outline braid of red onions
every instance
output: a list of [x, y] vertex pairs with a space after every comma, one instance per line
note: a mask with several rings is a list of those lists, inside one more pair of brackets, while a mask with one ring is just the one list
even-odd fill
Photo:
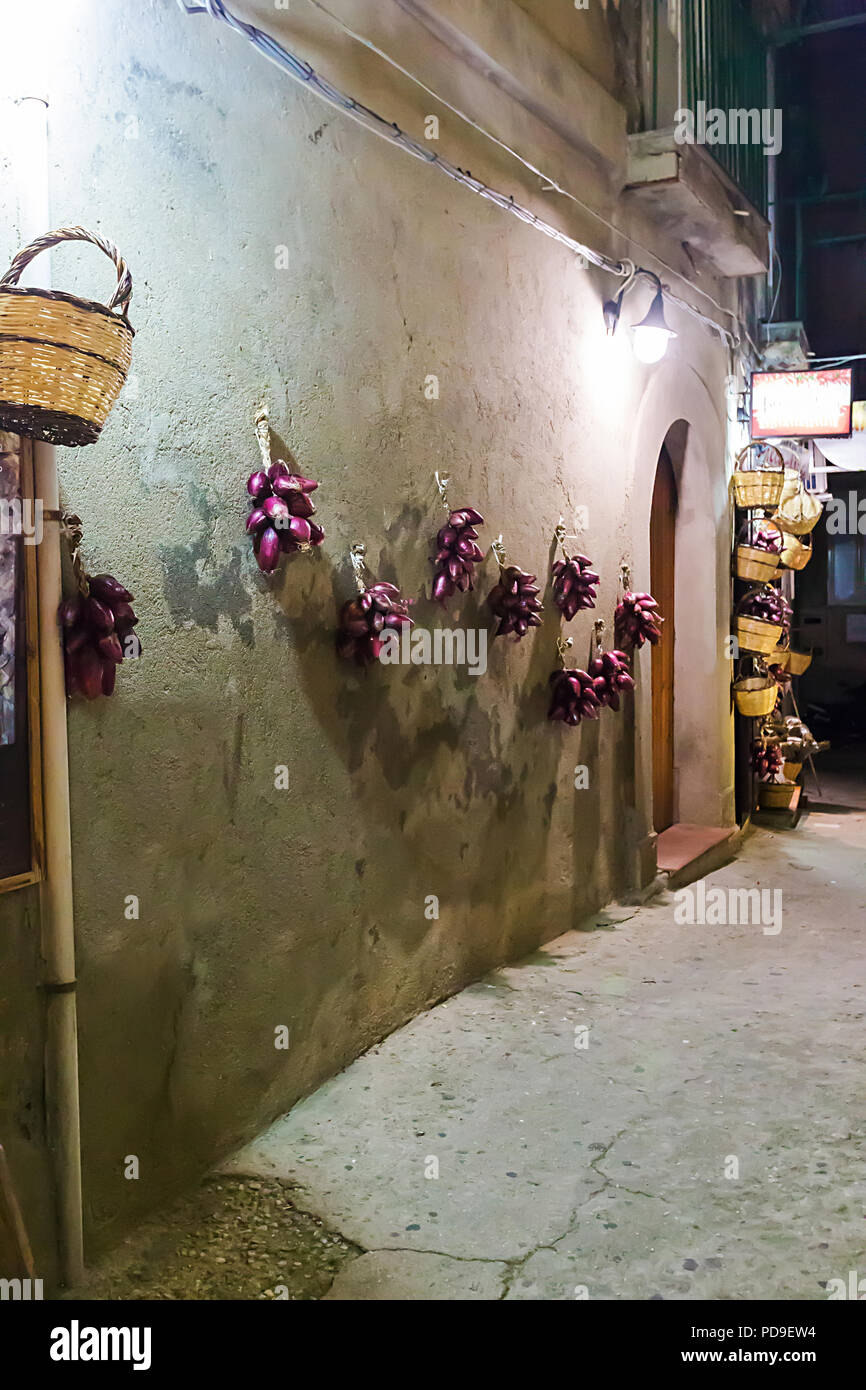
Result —
[[408, 613], [409, 601], [405, 599], [396, 585], [376, 579], [370, 584], [366, 578], [365, 545], [359, 544], [352, 547], [351, 559], [358, 589], [358, 596], [347, 601], [340, 610], [336, 640], [338, 655], [362, 667], [368, 667], [378, 660], [382, 651], [386, 632], [399, 633], [402, 629], [413, 625]]

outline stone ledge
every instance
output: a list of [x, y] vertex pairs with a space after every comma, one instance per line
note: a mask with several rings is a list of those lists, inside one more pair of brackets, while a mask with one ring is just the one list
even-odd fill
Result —
[[675, 142], [673, 127], [628, 136], [628, 171], [624, 200], [639, 202], [668, 234], [693, 248], [725, 277], [753, 276], [766, 273], [769, 266], [769, 224], [703, 147]]

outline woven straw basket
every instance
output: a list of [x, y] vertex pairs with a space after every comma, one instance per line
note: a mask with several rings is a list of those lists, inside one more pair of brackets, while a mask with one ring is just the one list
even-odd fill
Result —
[[785, 762], [783, 765], [783, 773], [787, 780], [792, 783], [796, 781], [800, 774], [803, 766], [802, 762]]
[[783, 809], [789, 808], [793, 799], [796, 789], [795, 785], [791, 783], [759, 783], [759, 802], [762, 808]]
[[770, 664], [777, 666], [783, 671], [787, 671], [789, 659], [791, 654], [790, 649], [784, 646], [777, 646], [775, 650], [770, 654], [771, 658]]
[[742, 579], [761, 582], [767, 582], [773, 578], [779, 566], [781, 558], [780, 554], [768, 551], [764, 549], [746, 545], [738, 545], [736, 549], [735, 566], [736, 576]]
[[783, 546], [781, 556], [781, 564], [786, 568], [793, 570], [802, 570], [808, 564], [812, 557], [811, 543], [807, 544], [802, 542], [798, 537], [783, 531]]
[[773, 518], [784, 531], [796, 536], [805, 535], [812, 531], [823, 513], [822, 504], [801, 487], [795, 496], [786, 500], [780, 505], [777, 513]]
[[[131, 275], [113, 243], [80, 227], [68, 227], [43, 235], [18, 253], [0, 283], [0, 428], [56, 444], [79, 446], [95, 442], [125, 380], [130, 365], [133, 330], [126, 317], [132, 291]], [[18, 287], [18, 280], [25, 267], [41, 252], [66, 241], [91, 241], [115, 262], [119, 283], [107, 306], [57, 291]]]
[[776, 507], [780, 501], [785, 480], [784, 460], [780, 451], [773, 446], [769, 446], [778, 459], [778, 466], [771, 469], [744, 469], [743, 464], [753, 446], [749, 445], [738, 453], [733, 478], [733, 486], [736, 505], [741, 509]]
[[740, 652], [769, 655], [774, 652], [783, 631], [782, 625], [771, 623], [761, 619], [738, 615], [735, 622], [736, 636]]
[[744, 716], [754, 718], [762, 718], [771, 713], [775, 706], [777, 697], [777, 688], [775, 682], [765, 677], [752, 677], [736, 681], [733, 686], [735, 703], [739, 713]]
[[801, 485], [801, 476], [798, 468], [785, 467], [785, 478], [780, 499], [780, 505], [796, 496], [800, 489]]
[[788, 652], [787, 669], [792, 675], [801, 675], [808, 669], [812, 662], [813, 657], [812, 653], [803, 653], [792, 650]]

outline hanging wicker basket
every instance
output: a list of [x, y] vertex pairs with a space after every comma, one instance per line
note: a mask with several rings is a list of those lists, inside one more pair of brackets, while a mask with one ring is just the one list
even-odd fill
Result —
[[738, 578], [764, 583], [771, 581], [781, 563], [781, 555], [761, 548], [747, 545], [737, 545], [735, 555], [735, 573]]
[[785, 532], [795, 536], [805, 535], [811, 532], [819, 520], [823, 511], [822, 504], [801, 486], [795, 496], [782, 502], [773, 519]]
[[792, 783], [759, 783], [759, 803], [762, 808], [773, 809], [787, 809], [791, 806], [797, 787]]
[[783, 632], [782, 625], [768, 622], [766, 620], [737, 615], [735, 622], [735, 633], [740, 652], [767, 655], [773, 653]]
[[768, 677], [761, 676], [741, 679], [735, 682], [733, 688], [736, 707], [741, 715], [752, 718], [763, 718], [770, 714], [775, 707], [778, 691], [776, 683]]
[[770, 659], [769, 664], [779, 667], [783, 671], [788, 671], [788, 663], [790, 656], [790, 649], [783, 645], [779, 645], [770, 655]]
[[812, 662], [813, 657], [812, 653], [804, 653], [790, 650], [787, 655], [787, 664], [786, 668], [791, 674], [796, 676], [801, 675], [808, 669]]
[[785, 480], [784, 460], [780, 451], [774, 446], [768, 446], [778, 460], [778, 465], [771, 468], [746, 469], [743, 465], [754, 445], [750, 444], [738, 454], [733, 475], [733, 486], [736, 505], [741, 509], [762, 508], [774, 508], [779, 504]]
[[783, 530], [783, 546], [780, 559], [783, 567], [793, 570], [802, 570], [808, 564], [812, 557], [811, 540], [808, 544], [803, 542], [796, 536]]
[[[133, 292], [130, 272], [113, 243], [80, 227], [68, 227], [41, 236], [19, 252], [0, 282], [0, 428], [55, 444], [78, 446], [95, 442], [125, 380], [130, 365], [133, 330], [125, 315]], [[17, 282], [25, 267], [41, 252], [66, 241], [91, 241], [115, 262], [119, 283], [107, 306], [59, 291], [19, 287]]]

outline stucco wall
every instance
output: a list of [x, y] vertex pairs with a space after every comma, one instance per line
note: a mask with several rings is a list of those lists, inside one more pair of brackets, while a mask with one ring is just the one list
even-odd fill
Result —
[[[688, 417], [708, 478], [722, 479], [724, 353], [716, 338], [673, 309], [678, 337], [662, 380], [636, 362], [626, 333], [605, 339], [600, 304], [614, 286], [609, 276], [580, 270], [571, 254], [330, 111], [210, 20], [184, 18], [171, 0], [59, 7], [51, 79], [51, 220], [99, 226], [127, 253], [134, 276], [134, 378], [96, 447], [59, 453], [64, 501], [84, 519], [88, 567], [115, 573], [136, 592], [144, 659], [122, 669], [115, 699], [69, 711], [85, 1184], [91, 1250], [430, 1001], [557, 934], [605, 900], [634, 887], [651, 818], [647, 778], [649, 655], [641, 655], [637, 709], [566, 734], [544, 722], [558, 626], [549, 601], [543, 629], [520, 645], [496, 641], [484, 678], [433, 668], [379, 668], [360, 678], [333, 655], [336, 606], [351, 593], [347, 548], [365, 539], [372, 567], [413, 597], [419, 625], [449, 622], [428, 601], [430, 539], [442, 521], [432, 471], [452, 474], [452, 500], [478, 506], [516, 564], [546, 575], [557, 518], [590, 508], [584, 547], [603, 575], [599, 613], [611, 622], [621, 561], [647, 583], [648, 471], [689, 387]], [[263, 580], [244, 540], [245, 477], [258, 458], [251, 420], [262, 397], [302, 472], [316, 478], [326, 546]], [[272, 21], [331, 77], [419, 132], [431, 101], [306, 14]], [[537, 181], [447, 117], [440, 145], [453, 158], [600, 245], [608, 235], [581, 212], [541, 198]], [[445, 70], [477, 114], [501, 120], [507, 98], [442, 54], [427, 34], [395, 6], [394, 38], [428, 75]], [[97, 253], [71, 249], [54, 255], [54, 285], [100, 296], [112, 279]], [[570, 152], [532, 116], [509, 113], [524, 150], [567, 173]], [[694, 582], [712, 615], [727, 562], [726, 543], [697, 556]], [[722, 763], [729, 750], [729, 718], [716, 699], [700, 715]], [[459, 620], [487, 626], [480, 602], [495, 579], [491, 558]], [[701, 680], [724, 680], [721, 610]], [[705, 533], [725, 523], [724, 485], [709, 486]], [[24, 929], [20, 903], [0, 900], [0, 938]], [[384, 6], [356, 5], [340, 12], [382, 26]], [[591, 616], [573, 624], [578, 661], [586, 659]], [[645, 393], [652, 392], [652, 430], [637, 434]], [[575, 765], [591, 767], [591, 789], [574, 791]], [[274, 790], [274, 765], [289, 765], [291, 789]], [[273, 1048], [278, 1024], [291, 1027], [290, 1051]], [[122, 1177], [127, 1154], [141, 1160], [138, 1182]], [[126, 895], [139, 897], [140, 920], [125, 920]], [[424, 917], [428, 894], [440, 897], [439, 921]], [[428, 374], [439, 377], [440, 399], [424, 398]], [[288, 247], [288, 269], [274, 268], [279, 246]]]

